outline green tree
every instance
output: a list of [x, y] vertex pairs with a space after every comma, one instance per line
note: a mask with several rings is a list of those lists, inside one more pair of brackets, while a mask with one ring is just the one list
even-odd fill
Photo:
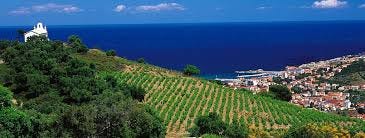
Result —
[[212, 134], [225, 137], [247, 137], [247, 127], [245, 126], [240, 125], [239, 123], [235, 121], [230, 125], [222, 121], [222, 119], [215, 113], [209, 113], [209, 115], [207, 116], [199, 116], [199, 117], [195, 119], [195, 126], [189, 130], [190, 134], [193, 136], [201, 136], [205, 134]]
[[199, 75], [200, 73], [200, 72], [199, 68], [193, 65], [186, 65], [186, 66], [183, 71], [184, 74], [189, 76], [194, 75]]
[[243, 126], [238, 123], [237, 121], [233, 121], [229, 126], [227, 129], [226, 135], [229, 137], [236, 138], [241, 138], [248, 137], [248, 133], [247, 126], [246, 127], [244, 123]]
[[68, 111], [64, 113], [62, 117], [63, 123], [61, 124], [64, 129], [70, 129], [78, 133], [70, 133], [74, 137], [84, 137], [88, 136], [93, 137], [164, 137], [166, 129], [159, 118], [146, 107], [137, 104], [133, 101], [125, 96], [121, 93], [106, 92], [98, 96], [96, 100], [92, 101], [91, 104], [79, 106], [74, 106]]
[[138, 58], [137, 61], [138, 63], [145, 64], [146, 62], [144, 58]]
[[1, 108], [0, 111], [0, 134], [5, 134], [4, 138], [5, 137], [30, 137], [32, 132], [32, 123], [30, 117], [25, 113], [13, 107], [9, 107], [7, 108]]
[[68, 39], [68, 44], [78, 53], [86, 53], [88, 51], [87, 47], [83, 44], [81, 39], [77, 36], [75, 35], [71, 35]]
[[280, 85], [272, 85], [269, 87], [269, 91], [273, 93], [277, 99], [285, 101], [290, 101], [292, 97], [292, 93], [290, 91], [286, 86]]
[[25, 113], [19, 110], [12, 106], [12, 98], [13, 100], [12, 92], [10, 91], [6, 88], [2, 86], [0, 86], [0, 133], [1, 137], [14, 137], [18, 136], [23, 137], [28, 137], [31, 135], [32, 129], [32, 125], [30, 117]]
[[303, 89], [297, 86], [294, 86], [290, 89], [295, 93], [302, 93], [303, 91]]
[[207, 116], [198, 116], [200, 117], [196, 118], [195, 123], [196, 126], [191, 129], [190, 131], [192, 136], [200, 136], [204, 134], [214, 134], [222, 136], [224, 135], [227, 128], [228, 128], [227, 124], [223, 122], [221, 118], [215, 113], [209, 113], [209, 115]]
[[357, 110], [359, 114], [365, 114], [365, 108], [358, 108]]
[[287, 134], [285, 134], [284, 138], [299, 138], [297, 137], [304, 138], [324, 138], [343, 137], [349, 137], [351, 136], [349, 132], [349, 131], [342, 129], [330, 124], [305, 124], [307, 125], [299, 126], [300, 127], [296, 126], [292, 127], [288, 130]]
[[[0, 135], [8, 137], [164, 137], [165, 133], [165, 128], [160, 118], [143, 104], [137, 101], [142, 101], [146, 92], [142, 89], [124, 84], [120, 84], [115, 78], [109, 77], [100, 77], [96, 75], [98, 71], [96, 65], [85, 62], [77, 58], [78, 52], [74, 47], [64, 46], [63, 42], [55, 41], [49, 41], [44, 37], [31, 37], [27, 43], [5, 43], [5, 49], [2, 54], [5, 64], [2, 64], [9, 70], [3, 78], [6, 87], [10, 88], [19, 99], [22, 105], [21, 110], [11, 106], [12, 93], [4, 88], [0, 86]], [[78, 37], [70, 37], [69, 42], [69, 46], [76, 46], [83, 43]]]
[[114, 50], [108, 50], [107, 52], [106, 50], [106, 55], [109, 56], [116, 56], [116, 51]]
[[4, 87], [0, 85], [0, 109], [3, 108], [10, 107], [12, 105], [12, 101], [13, 95], [11, 91]]
[[142, 102], [146, 93], [146, 91], [140, 87], [139, 87], [132, 85], [130, 87], [129, 85], [127, 92], [129, 91], [130, 92], [126, 95], [130, 95], [132, 98], [137, 100], [141, 102], [141, 100]]

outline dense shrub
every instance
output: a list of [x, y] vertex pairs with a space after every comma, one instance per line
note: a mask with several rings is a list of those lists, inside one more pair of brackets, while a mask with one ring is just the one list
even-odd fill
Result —
[[6, 88], [2, 86], [0, 86], [0, 109], [3, 108], [10, 107], [12, 105], [12, 101], [13, 95], [11, 91]]
[[200, 74], [200, 70], [198, 69], [199, 68], [193, 65], [186, 65], [186, 66], [183, 71], [184, 74], [189, 76], [194, 75], [199, 75]]
[[106, 55], [109, 56], [116, 56], [116, 51], [114, 50], [108, 50], [107, 52], [106, 50]]
[[301, 126], [297, 127], [295, 126], [290, 128], [288, 132], [284, 137], [287, 138], [324, 138], [343, 137], [349, 137], [351, 136], [348, 130], [342, 129], [330, 124], [308, 124]]
[[144, 58], [138, 58], [137, 61], [138, 63], [145, 64], [146, 62]]
[[276, 96], [274, 98], [285, 101], [290, 101], [292, 97], [292, 95], [290, 91], [286, 86], [280, 85], [271, 85], [269, 88], [269, 92], [274, 93], [272, 94]]
[[[12, 137], [164, 137], [166, 131], [161, 119], [150, 109], [143, 104], [139, 103], [144, 97], [145, 91], [140, 88], [117, 83], [112, 77], [97, 77], [98, 70], [95, 64], [90, 64], [78, 59], [72, 55], [78, 53], [84, 53], [88, 51], [80, 39], [76, 36], [71, 36], [68, 41], [69, 46], [57, 41], [49, 41], [43, 37], [31, 37], [27, 43], [4, 43], [10, 45], [6, 45], [2, 55], [4, 61], [6, 66], [9, 70], [1, 79], [6, 87], [10, 88], [11, 92], [5, 88], [0, 86], [0, 132], [1, 136]], [[19, 102], [23, 105], [21, 109], [12, 106], [12, 94], [19, 98]]]
[[68, 43], [72, 48], [72, 49], [78, 53], [85, 53], [88, 51], [88, 47], [87, 49], [86, 45], [83, 44], [81, 39], [77, 36], [75, 35], [71, 35], [68, 39]]
[[247, 128], [244, 126], [239, 125], [237, 122], [234, 122], [230, 125], [222, 121], [222, 119], [215, 113], [211, 113], [207, 116], [201, 116], [195, 119], [195, 126], [189, 130], [191, 136], [201, 136], [205, 134], [212, 134], [220, 136], [229, 137], [247, 137]]

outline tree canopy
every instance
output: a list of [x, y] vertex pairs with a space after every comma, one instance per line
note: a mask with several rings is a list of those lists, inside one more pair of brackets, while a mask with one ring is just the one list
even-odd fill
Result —
[[236, 122], [235, 121], [231, 124], [230, 124], [223, 122], [221, 118], [215, 113], [209, 113], [209, 115], [207, 116], [201, 116], [195, 119], [195, 126], [189, 130], [192, 136], [197, 136], [197, 137], [201, 136], [205, 134], [211, 134], [228, 137], [238, 137], [242, 138], [243, 137], [247, 137], [247, 130], [246, 126], [242, 126]]
[[351, 135], [349, 132], [349, 131], [339, 128], [331, 124], [308, 124], [301, 126], [297, 127], [295, 126], [290, 129], [289, 130], [285, 135], [284, 138], [296, 138], [300, 137], [311, 138], [320, 138], [347, 137], [351, 137]]
[[194, 75], [199, 75], [200, 73], [200, 72], [199, 68], [193, 65], [186, 65], [186, 66], [183, 71], [184, 74], [189, 76]]
[[272, 94], [276, 96], [272, 98], [274, 98], [285, 101], [290, 101], [292, 97], [292, 94], [289, 89], [285, 86], [281, 85], [271, 85], [269, 88], [269, 92], [274, 93]]
[[108, 50], [107, 52], [106, 50], [106, 55], [109, 56], [116, 56], [117, 55], [115, 50]]
[[138, 63], [145, 64], [146, 62], [144, 58], [138, 58], [137, 61]]
[[[8, 137], [121, 137], [164, 137], [166, 129], [162, 121], [154, 111], [140, 102], [144, 99], [145, 91], [139, 87], [122, 84], [117, 83], [113, 77], [98, 77], [96, 65], [88, 63], [78, 59], [72, 55], [76, 53], [83, 53], [89, 51], [78, 36], [70, 36], [67, 44], [60, 41], [49, 41], [44, 37], [31, 37], [27, 43], [11, 42], [0, 42], [1, 48], [1, 56], [9, 70], [1, 76], [1, 80], [5, 87], [0, 86], [0, 135]], [[16, 101], [14, 106], [13, 100]], [[13, 95], [17, 97], [15, 100]]]

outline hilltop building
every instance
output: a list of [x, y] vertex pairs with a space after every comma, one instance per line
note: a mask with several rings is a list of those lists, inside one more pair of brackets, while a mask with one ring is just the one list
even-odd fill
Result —
[[38, 23], [37, 24], [37, 25], [33, 27], [34, 29], [25, 33], [24, 36], [24, 41], [27, 42], [28, 38], [32, 37], [33, 36], [44, 36], [48, 38], [48, 34], [46, 26], [42, 26], [44, 25], [40, 22]]

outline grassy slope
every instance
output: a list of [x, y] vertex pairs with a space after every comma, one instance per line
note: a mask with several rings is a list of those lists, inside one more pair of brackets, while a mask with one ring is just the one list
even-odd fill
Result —
[[281, 129], [287, 129], [292, 125], [297, 123], [316, 122], [330, 122], [346, 126], [352, 124], [353, 120], [348, 118], [307, 109], [301, 108], [285, 102], [279, 101], [264, 97], [260, 97], [253, 95], [249, 92], [243, 91], [237, 91], [197, 78], [186, 77], [177, 72], [150, 65], [142, 64], [116, 57], [108, 57], [103, 53], [97, 50], [91, 50], [87, 55], [76, 55], [79, 59], [96, 64], [98, 68], [104, 71], [99, 75], [109, 74], [113, 74], [123, 83], [127, 83], [143, 87], [148, 93], [145, 98], [144, 102], [157, 110], [160, 116], [168, 127], [168, 136], [179, 136], [186, 135], [187, 129], [192, 126], [194, 118], [200, 115], [205, 115], [211, 112], [216, 112], [222, 116], [224, 121], [230, 122], [235, 121], [249, 125], [252, 128], [258, 128], [271, 131]]
[[354, 62], [350, 65], [342, 70], [339, 74], [338, 72], [333, 78], [329, 79], [335, 83], [337, 83], [345, 85], [364, 85], [365, 83], [365, 63], [363, 60], [359, 60]]

